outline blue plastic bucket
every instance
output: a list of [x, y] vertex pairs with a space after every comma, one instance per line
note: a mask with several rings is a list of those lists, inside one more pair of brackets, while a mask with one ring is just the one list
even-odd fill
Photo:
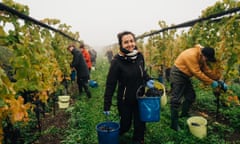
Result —
[[98, 83], [94, 80], [90, 80], [89, 82], [89, 86], [93, 88], [94, 88], [98, 87]]
[[138, 102], [140, 114], [140, 117], [141, 121], [148, 122], [158, 122], [160, 119], [160, 110], [161, 106], [160, 101], [160, 97], [141, 97], [143, 98], [138, 98]]
[[99, 123], [96, 127], [98, 136], [98, 143], [101, 144], [119, 144], [119, 131], [120, 125], [118, 123], [112, 122], [101, 122], [103, 123]]

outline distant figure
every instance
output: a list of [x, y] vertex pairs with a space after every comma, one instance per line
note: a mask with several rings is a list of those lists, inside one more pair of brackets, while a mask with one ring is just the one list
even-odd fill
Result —
[[84, 44], [82, 43], [79, 48], [80, 48], [80, 49], [85, 60], [88, 68], [90, 73], [92, 65], [91, 61], [91, 57], [87, 49], [86, 49]]
[[73, 45], [69, 45], [67, 48], [69, 52], [71, 52], [73, 56], [73, 59], [70, 65], [73, 70], [74, 68], [77, 72], [77, 82], [79, 90], [79, 94], [80, 94], [84, 91], [82, 89], [83, 87], [86, 93], [88, 98], [91, 98], [91, 94], [88, 87], [89, 73], [89, 71], [85, 61], [82, 54], [80, 50], [79, 50]]
[[89, 50], [90, 58], [91, 56], [92, 69], [94, 70], [96, 66], [96, 64], [97, 52], [93, 49], [92, 48]]
[[113, 57], [113, 53], [111, 49], [107, 50], [107, 51], [105, 55], [105, 57], [106, 55], [110, 64], [111, 62]]

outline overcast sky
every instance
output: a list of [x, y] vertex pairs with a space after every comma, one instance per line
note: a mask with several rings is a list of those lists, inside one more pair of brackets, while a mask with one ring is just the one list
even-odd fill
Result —
[[29, 6], [30, 10], [30, 16], [38, 20], [45, 18], [55, 18], [68, 25], [72, 26], [71, 31], [80, 33], [80, 39], [91, 46], [97, 48], [118, 42], [117, 41], [117, 33], [124, 30], [129, 30], [136, 34], [136, 36], [140, 35], [151, 30], [157, 30], [161, 28], [157, 25], [159, 20], [164, 20], [168, 25], [177, 24], [198, 18], [203, 10], [210, 6], [214, 5], [218, 0], [16, 0], [14, 1]]

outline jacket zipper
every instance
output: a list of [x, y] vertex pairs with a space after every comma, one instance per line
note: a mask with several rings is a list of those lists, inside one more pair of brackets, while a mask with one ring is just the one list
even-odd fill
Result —
[[141, 71], [141, 75], [143, 78], [143, 71], [141, 65], [139, 65], [140, 73]]
[[[125, 87], [124, 90], [122, 100], [125, 100], [126, 97], [125, 96], [127, 87]], [[141, 75], [143, 78], [143, 71], [141, 65], [139, 65], [140, 73], [141, 71]]]
[[125, 100], [126, 88], [125, 86], [124, 90], [122, 100]]

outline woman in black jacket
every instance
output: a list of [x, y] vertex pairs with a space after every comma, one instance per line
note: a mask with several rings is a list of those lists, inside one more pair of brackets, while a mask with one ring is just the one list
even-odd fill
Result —
[[116, 87], [118, 84], [117, 97], [117, 104], [120, 117], [120, 136], [126, 132], [130, 129], [132, 121], [133, 121], [134, 129], [133, 138], [133, 143], [140, 144], [144, 144], [144, 139], [145, 123], [140, 120], [138, 104], [136, 96], [137, 89], [142, 85], [146, 83], [146, 81], [150, 79], [145, 70], [145, 63], [143, 55], [137, 50], [136, 45], [136, 39], [134, 34], [128, 31], [123, 32], [118, 34], [118, 38], [120, 49], [119, 53], [115, 55], [112, 61], [111, 60], [111, 65], [108, 74], [106, 83], [106, 87], [104, 97], [104, 113], [109, 114], [111, 103], [112, 105], [112, 98]]

